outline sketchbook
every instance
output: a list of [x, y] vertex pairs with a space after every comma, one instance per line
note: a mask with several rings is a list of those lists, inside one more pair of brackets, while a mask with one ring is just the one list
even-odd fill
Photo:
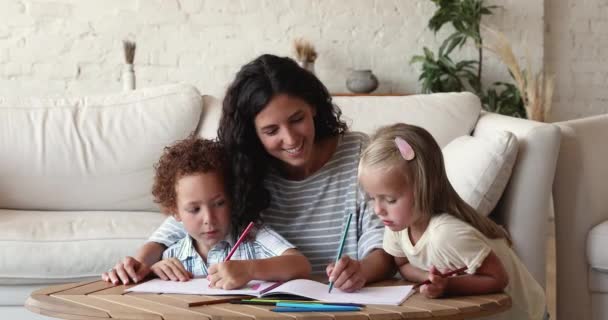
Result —
[[328, 285], [307, 279], [297, 279], [282, 283], [278, 282], [250, 281], [245, 287], [235, 290], [227, 290], [210, 288], [208, 279], [202, 278], [196, 278], [185, 282], [167, 281], [154, 279], [125, 290], [131, 292], [211, 295], [243, 295], [260, 297], [270, 297], [274, 295], [293, 295], [328, 302], [356, 303], [367, 304], [392, 305], [400, 305], [415, 291], [411, 285], [376, 287], [365, 287], [355, 293], [347, 293], [335, 288], [328, 294]]

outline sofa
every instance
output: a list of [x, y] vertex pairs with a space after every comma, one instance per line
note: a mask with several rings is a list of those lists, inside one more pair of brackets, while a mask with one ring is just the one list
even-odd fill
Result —
[[556, 243], [557, 313], [558, 319], [598, 320], [608, 318], [608, 249], [608, 191], [608, 169], [606, 158], [608, 158], [608, 114], [592, 117], [556, 123], [562, 134], [562, 141], [559, 153], [553, 190], [555, 209]]
[[[214, 138], [222, 105], [218, 98], [204, 95], [188, 84], [175, 84], [104, 96], [90, 97], [28, 98], [0, 97], [0, 319], [39, 319], [43, 317], [23, 309], [23, 302], [33, 290], [53, 284], [95, 279], [123, 256], [133, 254], [164, 218], [150, 196], [154, 163], [165, 146], [194, 132], [203, 137]], [[551, 209], [550, 196], [560, 138], [559, 131], [556, 126], [483, 112], [478, 98], [470, 93], [447, 93], [430, 95], [335, 97], [335, 103], [343, 110], [343, 117], [352, 129], [369, 133], [379, 126], [396, 122], [405, 122], [426, 127], [443, 147], [460, 137], [484, 138], [509, 130], [517, 140], [516, 152], [503, 189], [498, 190], [495, 207], [491, 207], [490, 217], [505, 226], [512, 236], [514, 248], [539, 283], [545, 285], [545, 252], [547, 221]], [[477, 156], [474, 152], [464, 154], [474, 160]]]

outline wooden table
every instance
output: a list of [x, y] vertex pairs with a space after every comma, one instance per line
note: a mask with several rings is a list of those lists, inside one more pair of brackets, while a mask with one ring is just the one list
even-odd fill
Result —
[[[224, 297], [214, 297], [195, 295], [124, 293], [125, 289], [131, 286], [120, 285], [116, 286], [102, 281], [89, 281], [48, 287], [33, 292], [26, 302], [25, 307], [30, 311], [44, 315], [64, 319], [81, 319], [92, 320], [113, 319], [170, 320], [175, 319], [198, 320], [368, 320], [427, 319], [432, 320], [439, 319], [462, 320], [499, 313], [511, 308], [511, 299], [505, 294], [497, 294], [428, 300], [419, 294], [414, 294], [400, 306], [369, 305], [360, 312], [314, 313], [277, 313], [269, 311], [271, 306], [236, 305], [227, 303], [190, 307], [188, 303], [206, 300], [216, 300]], [[404, 284], [396, 279], [379, 283], [377, 285]]]

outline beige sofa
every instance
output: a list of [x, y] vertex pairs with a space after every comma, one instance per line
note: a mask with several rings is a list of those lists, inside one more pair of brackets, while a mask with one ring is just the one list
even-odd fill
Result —
[[557, 315], [559, 319], [598, 320], [608, 318], [608, 160], [608, 114], [594, 117], [557, 123], [562, 133], [562, 143], [560, 149], [554, 186], [555, 219], [556, 229]]
[[[153, 172], [152, 167], [163, 147], [195, 130], [203, 137], [214, 137], [220, 110], [218, 99], [206, 95], [203, 100], [196, 88], [186, 85], [172, 85], [110, 96], [67, 99], [0, 99], [0, 319], [39, 317], [22, 309], [23, 303], [31, 291], [50, 284], [95, 279], [118, 259], [135, 251], [163, 219], [149, 195]], [[510, 181], [492, 216], [507, 227], [513, 236], [515, 249], [539, 283], [545, 284], [545, 238], [556, 156], [559, 146], [559, 132], [556, 126], [481, 112], [479, 100], [471, 93], [397, 97], [340, 97], [335, 99], [353, 130], [369, 132], [381, 125], [400, 121], [420, 125], [428, 129], [443, 147], [458, 136], [471, 135], [482, 137], [504, 129], [513, 132], [519, 140], [519, 151]]]

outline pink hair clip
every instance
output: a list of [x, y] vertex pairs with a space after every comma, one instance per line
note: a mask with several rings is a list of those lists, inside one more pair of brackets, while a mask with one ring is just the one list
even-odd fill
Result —
[[399, 137], [395, 137], [395, 143], [400, 152], [402, 156], [405, 160], [409, 161], [415, 158], [415, 153], [412, 147], [403, 139]]

